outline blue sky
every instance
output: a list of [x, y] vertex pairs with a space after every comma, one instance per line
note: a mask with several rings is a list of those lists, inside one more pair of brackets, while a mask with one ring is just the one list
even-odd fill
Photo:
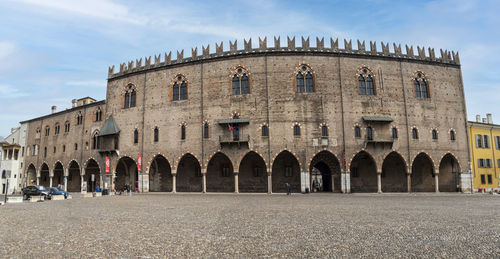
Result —
[[61, 0], [1, 0], [0, 6], [0, 136], [5, 136], [21, 121], [50, 113], [50, 107], [55, 104], [59, 110], [71, 107], [71, 99], [90, 96], [100, 100], [105, 98], [108, 66], [160, 53], [185, 49], [188, 57], [192, 48], [210, 44], [213, 52], [215, 42], [223, 41], [226, 49], [230, 40], [237, 39], [241, 45], [244, 38], [254, 37], [254, 45], [258, 44], [257, 36], [272, 38], [275, 34], [281, 36], [283, 44], [288, 36], [332, 37], [370, 40], [434, 47], [437, 52], [441, 48], [460, 52], [469, 120], [473, 120], [476, 114], [492, 113], [494, 122], [500, 123], [500, 115], [498, 111], [500, 82], [499, 64], [500, 56], [500, 9], [498, 1], [487, 0], [400, 1], [378, 0], [356, 1], [288, 1], [257, 0], [245, 1], [140, 1], [94, 0], [79, 1]]

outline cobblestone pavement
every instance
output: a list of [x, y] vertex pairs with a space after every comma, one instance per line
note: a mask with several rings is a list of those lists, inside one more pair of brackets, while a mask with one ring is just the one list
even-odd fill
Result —
[[80, 198], [78, 194], [72, 200], [0, 205], [0, 257], [47, 258], [103, 257], [110, 258], [207, 257], [215, 258], [280, 257], [391, 257], [498, 258], [500, 254], [500, 196], [486, 195], [442, 194], [356, 194], [350, 195], [334, 194], [284, 195], [246, 194], [167, 194], [163, 193], [128, 196], [111, 196], [91, 198]]

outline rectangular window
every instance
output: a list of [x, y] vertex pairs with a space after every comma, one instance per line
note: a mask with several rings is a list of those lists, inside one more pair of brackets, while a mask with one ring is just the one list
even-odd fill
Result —
[[500, 168], [500, 159], [497, 159], [497, 167]]
[[487, 168], [491, 168], [492, 167], [491, 164], [491, 159], [485, 159], [485, 167]]
[[356, 178], [358, 177], [358, 171], [356, 167], [354, 167], [353, 169], [352, 167], [351, 176], [351, 177]]
[[489, 136], [487, 135], [483, 135], [484, 140], [483, 144], [485, 145], [482, 147], [486, 148], [490, 148]]
[[21, 156], [24, 157], [25, 149], [25, 147], [22, 147], [22, 149]]
[[253, 169], [253, 175], [254, 177], [258, 177], [262, 176], [262, 168], [256, 167], [254, 168]]
[[495, 136], [495, 139], [496, 149], [500, 149], [500, 136]]
[[483, 147], [482, 142], [482, 135], [477, 134], [475, 135], [476, 139], [476, 146], [477, 148], [481, 148]]
[[481, 184], [484, 184], [482, 185], [486, 184], [485, 175], [481, 175]]
[[488, 176], [487, 174], [488, 184], [492, 184], [492, 176], [490, 173]]
[[484, 168], [484, 160], [482, 159], [478, 159], [478, 167], [480, 168]]
[[230, 176], [229, 167], [223, 167], [222, 170], [222, 177], [228, 177]]
[[292, 177], [293, 173], [293, 171], [292, 167], [285, 167], [285, 177]]

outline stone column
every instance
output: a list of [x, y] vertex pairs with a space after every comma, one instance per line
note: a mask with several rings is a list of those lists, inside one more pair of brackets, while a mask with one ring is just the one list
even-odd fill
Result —
[[439, 193], [439, 177], [438, 179], [439, 174], [435, 174], [435, 192], [438, 193]]
[[40, 177], [37, 177], [36, 182], [37, 185], [39, 185], [39, 181]]
[[239, 193], [239, 189], [238, 176], [239, 173], [238, 172], [234, 172], [234, 181], [235, 189], [235, 193]]
[[266, 193], [271, 194], [272, 194], [272, 170], [270, 169], [267, 170], [268, 186], [268, 192]]
[[[83, 183], [84, 179], [84, 175], [81, 175], [81, 184]], [[85, 170], [82, 171], [85, 172]], [[81, 190], [81, 185], [80, 187]], [[87, 188], [88, 190], [88, 185]], [[88, 184], [88, 183], [87, 182], [87, 184]]]
[[49, 176], [49, 187], [52, 187], [53, 181], [53, 176]]
[[64, 171], [65, 172], [64, 175], [64, 191], [67, 191], [68, 180], [69, 170], [67, 167]]
[[206, 177], [207, 169], [205, 168], [206, 169], [201, 169], [202, 177], [202, 193], [206, 193]]
[[350, 183], [350, 171], [346, 171], [341, 173], [341, 188], [343, 193], [349, 193], [351, 192]]
[[407, 189], [408, 193], [411, 193], [411, 171], [408, 171], [407, 174]]
[[381, 183], [382, 181], [381, 176], [382, 172], [380, 171], [378, 171], [377, 174], [377, 191], [379, 194], [382, 193], [382, 183]]
[[176, 193], [176, 170], [172, 170], [171, 175], [172, 173], [172, 193]]

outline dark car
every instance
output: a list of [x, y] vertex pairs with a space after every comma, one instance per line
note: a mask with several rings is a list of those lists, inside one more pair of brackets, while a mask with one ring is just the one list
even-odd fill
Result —
[[64, 198], [67, 199], [69, 192], [64, 191], [59, 189], [55, 187], [49, 187], [48, 190], [48, 194], [47, 198], [50, 199], [51, 199], [53, 195], [64, 195]]
[[23, 188], [22, 189], [23, 198], [27, 200], [28, 199], [32, 196], [43, 196], [46, 198], [48, 197], [49, 193], [49, 192], [44, 186], [34, 185], [30, 185], [32, 186], [27, 186]]

